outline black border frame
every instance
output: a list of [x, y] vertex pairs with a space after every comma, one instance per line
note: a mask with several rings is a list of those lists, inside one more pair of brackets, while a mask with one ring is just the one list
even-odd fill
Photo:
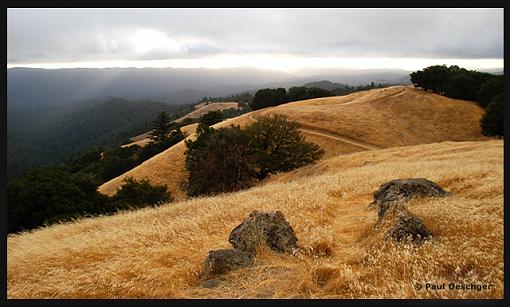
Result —
[[[33, 300], [25, 299], [19, 300], [7, 299], [7, 233], [6, 202], [6, 149], [7, 121], [6, 114], [7, 92], [7, 69], [3, 73], [2, 94], [4, 101], [0, 110], [2, 118], [1, 124], [2, 144], [1, 156], [2, 161], [0, 178], [1, 190], [0, 198], [1, 210], [2, 240], [1, 249], [3, 262], [1, 267], [2, 279], [2, 301], [14, 305], [23, 304], [65, 304], [69, 303], [78, 304], [98, 303], [103, 304], [159, 304], [163, 305], [177, 303], [186, 305], [198, 303], [202, 304], [206, 303], [247, 304], [259, 303], [294, 304], [293, 300], [212, 300], [184, 300], [180, 299], [162, 300], [149, 300], [145, 299], [139, 300], [85, 300], [81, 299], [63, 300], [45, 300], [39, 299]], [[135, 8], [148, 7], [158, 8], [163, 7], [210, 8], [240, 7], [246, 3], [232, 2], [228, 4], [213, 3], [214, 6], [203, 4], [197, 1], [176, 3], [150, 0], [142, 1], [130, 0], [118, 1], [114, 4], [97, 1], [72, 1], [57, 0], [46, 2], [31, 0], [14, 1], [8, 0], [3, 2], [2, 17], [5, 27], [2, 33], [2, 60], [6, 69], [7, 63], [7, 8], [114, 8], [131, 7]], [[368, 2], [330, 3], [319, 2], [307, 3], [313, 7], [324, 8], [336, 6], [350, 8], [354, 7], [365, 8], [396, 8], [400, 7], [411, 8], [449, 8], [453, 7], [486, 8], [506, 8], [502, 1], [494, 1], [490, 0], [480, 1], [466, 0], [452, 5], [438, 0], [421, 2], [387, 1], [383, 3], [372, 0], [372, 3]], [[415, 299], [396, 300], [392, 299], [370, 300], [361, 299], [349, 300], [299, 300], [300, 303], [336, 304], [340, 303], [357, 304], [362, 303], [390, 305], [397, 304], [409, 304], [442, 306], [461, 305], [480, 306], [489, 304], [500, 305], [505, 304], [509, 297], [507, 266], [505, 264], [504, 275], [504, 299], [500, 300], [421, 300]], [[298, 2], [284, 4], [261, 0], [248, 6], [254, 8], [265, 7], [269, 8], [282, 7], [307, 7]], [[504, 9], [504, 38], [508, 36], [508, 11]], [[506, 262], [508, 254], [507, 233], [509, 223], [505, 223], [505, 238], [504, 253]], [[508, 74], [505, 78], [505, 96], [509, 97], [509, 79]], [[506, 188], [508, 165], [505, 161], [504, 183]], [[507, 60], [508, 42], [505, 38], [504, 46], [505, 50], [504, 60]], [[509, 149], [507, 142], [504, 142], [505, 156]], [[505, 114], [506, 118], [510, 110], [507, 104], [505, 108]], [[506, 125], [504, 132], [508, 135], [510, 125]], [[508, 217], [508, 210], [505, 210], [504, 218], [505, 222]], [[505, 195], [505, 209], [507, 209], [507, 196]]]

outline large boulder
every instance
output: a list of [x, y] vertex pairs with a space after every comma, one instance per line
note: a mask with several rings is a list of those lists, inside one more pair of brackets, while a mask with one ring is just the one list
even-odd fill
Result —
[[206, 276], [216, 275], [225, 273], [242, 268], [251, 267], [254, 263], [254, 255], [240, 250], [232, 249], [221, 249], [209, 251], [208, 255], [205, 260], [205, 272], [204, 272]]
[[421, 245], [424, 241], [432, 238], [432, 233], [428, 230], [420, 219], [408, 211], [404, 209], [397, 212], [393, 226], [389, 229], [385, 235], [386, 238], [390, 238], [394, 240], [398, 243], [411, 243], [416, 246]]
[[451, 194], [435, 183], [424, 178], [409, 178], [407, 179], [398, 179], [389, 181], [381, 185], [378, 190], [373, 193], [374, 201], [371, 203], [378, 205], [378, 222], [386, 214], [391, 207], [398, 206], [403, 202], [401, 201], [416, 197], [442, 197], [451, 195]]
[[247, 219], [232, 230], [229, 236], [229, 241], [235, 248], [252, 254], [256, 252], [256, 249], [259, 244], [266, 244], [271, 250], [279, 252], [292, 253], [297, 249], [297, 238], [291, 226], [285, 219], [283, 214], [279, 211], [272, 213], [252, 211]]

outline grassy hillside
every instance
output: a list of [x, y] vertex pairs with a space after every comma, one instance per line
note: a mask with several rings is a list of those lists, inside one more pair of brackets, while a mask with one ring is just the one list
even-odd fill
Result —
[[388, 147], [437, 142], [449, 140], [454, 141], [462, 141], [483, 139], [480, 133], [479, 120], [483, 114], [483, 109], [471, 102], [449, 98], [410, 87], [402, 86], [392, 87], [354, 93], [346, 96], [320, 98], [291, 103], [262, 111], [259, 115], [276, 114], [284, 114], [308, 128], [330, 132], [384, 148]]
[[[271, 178], [272, 182], [245, 191], [209, 198], [202, 198], [103, 217], [81, 220], [8, 237], [7, 272], [7, 297], [15, 298], [257, 298], [503, 298], [503, 140], [475, 142], [449, 142], [360, 152], [328, 158], [317, 164]], [[254, 267], [233, 272], [222, 277], [217, 287], [203, 288], [201, 276], [204, 259], [210, 249], [229, 248], [228, 233], [253, 210], [282, 211], [296, 233], [301, 251], [296, 257], [277, 254], [264, 249], [259, 252]], [[453, 193], [452, 197], [414, 201], [407, 208], [421, 218], [436, 238], [417, 249], [403, 248], [382, 240], [382, 233], [373, 229], [378, 209], [367, 206], [372, 200], [372, 192], [389, 179], [423, 177], [434, 181]], [[434, 291], [416, 290], [414, 284], [426, 282], [441, 283], [491, 283], [494, 289], [487, 291]], [[176, 162], [162, 153], [153, 159], [166, 159], [174, 167]]]
[[182, 121], [187, 118], [193, 118], [191, 119], [199, 118], [209, 112], [221, 110], [232, 109], [230, 108], [237, 109], [239, 105], [237, 102], [214, 102], [214, 103], [198, 105], [200, 106], [191, 112], [175, 120], [178, 123]]
[[[212, 127], [221, 127], [233, 124], [246, 125], [256, 120], [261, 115], [282, 114], [300, 123], [307, 141], [318, 143], [326, 152], [325, 157], [374, 149], [448, 141], [462, 141], [485, 140], [480, 131], [479, 121], [483, 114], [483, 109], [471, 102], [453, 99], [405, 86], [396, 86], [355, 93], [345, 96], [320, 98], [294, 102], [252, 112], [218, 123]], [[177, 200], [184, 199], [185, 194], [181, 188], [181, 183], [188, 177], [184, 168], [184, 158], [185, 144], [181, 142], [122, 175], [100, 186], [99, 192], [112, 196], [120, 186], [127, 175], [138, 179], [145, 178], [156, 184], [167, 184], [170, 190]]]

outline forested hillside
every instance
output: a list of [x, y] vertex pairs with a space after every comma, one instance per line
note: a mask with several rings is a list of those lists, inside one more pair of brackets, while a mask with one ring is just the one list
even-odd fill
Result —
[[145, 132], [150, 129], [151, 122], [160, 111], [167, 111], [173, 120], [192, 110], [192, 105], [170, 105], [165, 103], [149, 101], [135, 101], [117, 98], [110, 98], [106, 100], [94, 100], [81, 102], [79, 106], [65, 107], [18, 107], [8, 108], [7, 162], [7, 175], [9, 179], [21, 175], [38, 166], [69, 160], [72, 156], [95, 145], [113, 147], [129, 141], [129, 137]]

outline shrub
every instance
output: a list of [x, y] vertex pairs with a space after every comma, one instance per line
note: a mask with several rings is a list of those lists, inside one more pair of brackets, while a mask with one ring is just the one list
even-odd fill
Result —
[[112, 197], [112, 200], [117, 207], [122, 207], [126, 204], [131, 207], [140, 208], [149, 205], [155, 205], [159, 203], [172, 201], [173, 199], [166, 185], [151, 185], [147, 179], [143, 179], [139, 181], [127, 176], [120, 190]]
[[236, 117], [243, 114], [243, 113], [251, 111], [251, 109], [247, 111], [245, 110], [244, 109], [245, 106], [249, 106], [246, 104], [238, 104], [241, 106], [238, 108], [231, 108], [222, 110], [223, 118], [225, 118], [223, 119]]
[[199, 120], [200, 123], [210, 126], [214, 125], [216, 123], [220, 122], [224, 119], [223, 112], [218, 110], [214, 111], [211, 111], [201, 116]]

